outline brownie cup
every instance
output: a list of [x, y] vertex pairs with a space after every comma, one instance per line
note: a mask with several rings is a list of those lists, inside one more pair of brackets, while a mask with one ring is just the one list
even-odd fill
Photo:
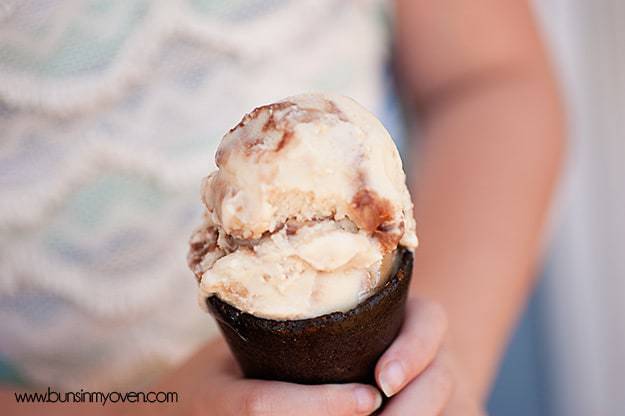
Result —
[[356, 382], [373, 384], [375, 363], [396, 337], [402, 325], [413, 263], [413, 255], [410, 250], [398, 247], [396, 263], [389, 276], [376, 292], [349, 311], [332, 313], [308, 319], [288, 320], [265, 319], [242, 311], [212, 295], [206, 301], [209, 311], [215, 317], [228, 344], [246, 377], [260, 379], [277, 380], [305, 384], [339, 383]]

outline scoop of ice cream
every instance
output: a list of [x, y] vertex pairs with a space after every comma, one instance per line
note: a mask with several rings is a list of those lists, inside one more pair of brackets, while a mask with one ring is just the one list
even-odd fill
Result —
[[417, 244], [412, 206], [398, 152], [389, 134], [373, 115], [349, 98], [317, 94], [304, 94], [255, 109], [224, 136], [216, 154], [217, 169], [203, 181], [202, 198], [206, 207], [204, 223], [192, 237], [189, 263], [199, 280], [202, 298], [214, 294], [242, 310], [260, 316], [277, 319], [308, 318], [331, 312], [348, 310], [370, 295], [385, 277], [381, 271], [384, 259], [388, 260], [399, 244], [413, 250]]

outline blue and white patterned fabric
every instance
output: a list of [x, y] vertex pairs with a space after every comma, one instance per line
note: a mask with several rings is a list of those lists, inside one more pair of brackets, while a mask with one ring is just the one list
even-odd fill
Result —
[[305, 91], [333, 91], [351, 96], [378, 113], [384, 102], [384, 64], [388, 52], [382, 6], [373, 1], [287, 0], [154, 0], [6, 0], [0, 4], [0, 357], [30, 383], [70, 388], [93, 388], [145, 383], [184, 357], [215, 332], [212, 322], [196, 305], [196, 283], [185, 265], [188, 236], [200, 217], [199, 181], [214, 167], [213, 154], [222, 134], [254, 106]]

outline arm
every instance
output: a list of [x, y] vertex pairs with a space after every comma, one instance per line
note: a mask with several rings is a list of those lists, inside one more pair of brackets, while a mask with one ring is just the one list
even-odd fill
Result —
[[439, 302], [447, 312], [452, 350], [460, 371], [466, 373], [468, 386], [476, 397], [485, 398], [510, 331], [531, 289], [544, 223], [563, 154], [563, 114], [554, 79], [527, 2], [516, 0], [398, 0], [396, 35], [400, 71], [409, 93], [409, 100], [416, 105], [423, 139], [416, 168], [411, 175], [421, 245], [416, 253], [412, 293]]

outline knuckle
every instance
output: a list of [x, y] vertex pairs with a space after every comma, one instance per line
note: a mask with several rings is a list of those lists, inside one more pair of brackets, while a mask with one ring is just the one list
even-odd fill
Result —
[[261, 388], [255, 387], [257, 388], [251, 388], [245, 397], [242, 403], [242, 412], [241, 412], [243, 416], [262, 416], [271, 414], [271, 403], [265, 392]]
[[322, 394], [319, 395], [318, 404], [319, 404], [319, 408], [323, 410], [323, 414], [330, 415], [334, 414], [332, 413], [337, 409], [333, 409], [333, 401], [331, 395], [331, 393], [326, 390], [323, 390]]

